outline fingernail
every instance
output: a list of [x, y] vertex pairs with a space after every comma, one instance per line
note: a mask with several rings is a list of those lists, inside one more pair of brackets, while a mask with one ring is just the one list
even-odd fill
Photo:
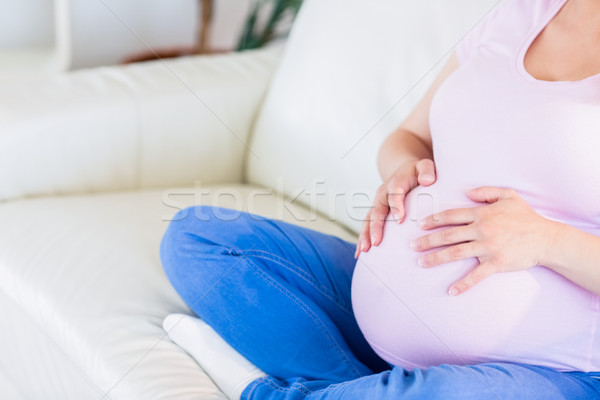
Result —
[[372, 235], [371, 238], [371, 244], [374, 245], [375, 245], [375, 241], [376, 239], [375, 235]]
[[435, 179], [433, 175], [428, 174], [424, 174], [422, 177], [423, 180], [428, 181], [433, 181]]
[[422, 227], [424, 227], [426, 223], [426, 220], [424, 219], [419, 221], [419, 225]]
[[459, 290], [457, 288], [453, 287], [451, 289], [450, 287], [449, 294], [452, 296], [457, 296], [459, 294]]
[[417, 248], [417, 241], [411, 241], [410, 243], [410, 247], [414, 250], [418, 249]]
[[424, 257], [420, 257], [419, 259], [418, 257], [418, 265], [421, 267], [425, 267], [426, 265], [426, 263]]

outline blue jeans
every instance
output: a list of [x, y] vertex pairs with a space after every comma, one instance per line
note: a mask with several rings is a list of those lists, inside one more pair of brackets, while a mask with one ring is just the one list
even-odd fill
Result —
[[443, 365], [409, 371], [399, 367], [392, 367], [375, 354], [361, 333], [353, 315], [350, 297], [351, 278], [355, 264], [354, 253], [355, 245], [336, 237], [287, 223], [243, 212], [216, 207], [200, 206], [182, 210], [171, 223], [161, 243], [161, 257], [164, 269], [171, 283], [191, 309], [218, 332], [230, 345], [269, 375], [250, 384], [242, 395], [242, 399], [336, 399], [519, 400], [600, 399], [600, 373], [560, 372], [541, 366], [499, 362], [465, 366]]

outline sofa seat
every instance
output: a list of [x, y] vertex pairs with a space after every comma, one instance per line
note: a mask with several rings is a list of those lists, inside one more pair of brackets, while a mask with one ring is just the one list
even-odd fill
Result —
[[[161, 326], [164, 316], [174, 312], [193, 314], [171, 286], [162, 270], [159, 257], [159, 243], [171, 217], [181, 208], [196, 204], [208, 204], [248, 211], [337, 235], [347, 240], [356, 240], [354, 235], [326, 217], [311, 214], [307, 208], [277, 195], [273, 190], [253, 185], [228, 184], [199, 188], [162, 189], [75, 196], [41, 197], [0, 204], [0, 308], [10, 324], [2, 324], [2, 336], [0, 368], [17, 388], [28, 388], [23, 398], [124, 399], [225, 399], [193, 359], [169, 340]], [[18, 358], [28, 367], [24, 370], [11, 369], [10, 361]], [[56, 393], [48, 393], [48, 387], [55, 388]]]

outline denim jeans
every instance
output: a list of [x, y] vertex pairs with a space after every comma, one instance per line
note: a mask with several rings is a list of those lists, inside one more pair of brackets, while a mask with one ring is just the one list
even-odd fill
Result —
[[600, 399], [600, 373], [559, 372], [547, 367], [501, 362], [463, 366], [444, 365], [412, 370], [391, 366], [376, 355], [363, 337], [353, 315], [350, 297], [351, 278], [355, 264], [353, 243], [309, 229], [248, 213], [217, 207], [199, 206], [181, 210], [171, 223], [161, 243], [161, 259], [168, 278], [182, 298], [198, 316], [211, 326], [235, 349], [269, 375], [250, 384], [242, 395], [242, 399], [336, 399], [519, 400]]

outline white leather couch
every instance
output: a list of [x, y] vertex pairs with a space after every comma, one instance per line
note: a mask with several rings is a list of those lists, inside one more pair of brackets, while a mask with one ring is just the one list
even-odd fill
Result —
[[457, 42], [496, 4], [497, 0], [307, 0], [285, 49], [269, 49], [238, 54], [89, 70], [25, 84], [0, 87], [0, 391], [6, 399], [223, 399], [222, 395], [192, 358], [170, 341], [161, 327], [163, 317], [172, 312], [192, 313], [170, 285], [161, 268], [158, 252], [161, 237], [175, 211], [189, 204], [210, 204], [241, 209], [299, 224], [354, 240], [379, 181], [375, 165], [376, 150], [386, 135], [394, 129], [418, 101]]

